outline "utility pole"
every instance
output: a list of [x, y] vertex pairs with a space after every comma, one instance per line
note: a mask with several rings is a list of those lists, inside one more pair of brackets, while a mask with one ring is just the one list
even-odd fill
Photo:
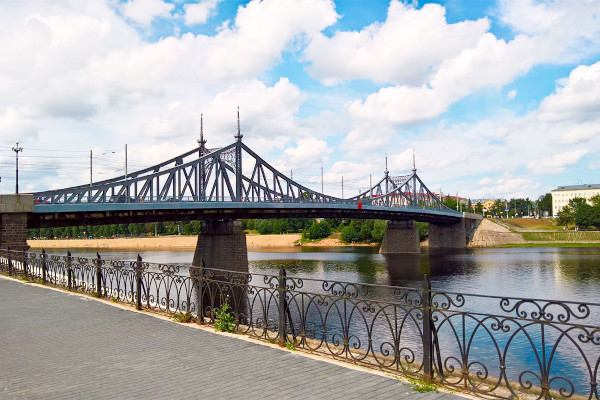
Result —
[[126, 182], [127, 180], [127, 158], [127, 144], [125, 144], [125, 184], [127, 185], [126, 188], [126, 201], [128, 204], [130, 200], [129, 197], [129, 184], [128, 186]]
[[16, 194], [20, 193], [19, 192], [18, 183], [18, 153], [23, 151], [23, 148], [19, 146], [19, 142], [17, 141], [15, 146], [12, 147], [12, 151], [14, 151], [16, 155]]
[[92, 194], [93, 174], [93, 151], [91, 148], [90, 153], [90, 186], [88, 199], [88, 203], [90, 203], [92, 198]]
[[321, 167], [321, 193], [324, 193], [323, 175], [323, 167]]
[[341, 182], [342, 186], [342, 200], [344, 197], [344, 184], [343, 175], [342, 178]]
[[293, 180], [293, 171], [291, 168], [290, 173], [290, 179]]
[[373, 196], [372, 177], [372, 174], [369, 175], [369, 180], [370, 184], [369, 182], [370, 192], [370, 196], [371, 200]]

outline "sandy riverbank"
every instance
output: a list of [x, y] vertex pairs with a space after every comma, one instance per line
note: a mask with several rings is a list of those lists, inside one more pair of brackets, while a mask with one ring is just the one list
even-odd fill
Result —
[[[127, 238], [99, 239], [67, 239], [45, 240], [28, 240], [28, 244], [33, 248], [98, 248], [102, 249], [107, 248], [125, 250], [134, 249], [157, 250], [195, 250], [197, 239], [196, 235], [186, 236], [170, 236]], [[281, 235], [247, 235], [247, 247], [292, 247], [301, 238], [301, 234], [285, 234]]]
[[[135, 238], [93, 239], [67, 239], [45, 240], [29, 240], [28, 243], [32, 248], [85, 248], [104, 249], [106, 248], [124, 250], [134, 249], [157, 250], [194, 250], [196, 246], [197, 236], [167, 236]], [[246, 235], [247, 245], [250, 248], [285, 248], [294, 247], [301, 238], [301, 234], [282, 234], [278, 235]], [[335, 238], [329, 238], [316, 242], [302, 244], [303, 246], [316, 247], [370, 246], [365, 244], [358, 245], [356, 244], [352, 245], [346, 244]]]

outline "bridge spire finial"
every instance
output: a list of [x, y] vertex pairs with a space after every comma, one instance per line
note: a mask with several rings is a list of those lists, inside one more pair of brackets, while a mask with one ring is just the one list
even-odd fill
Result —
[[386, 177], [389, 175], [388, 166], [388, 160], [387, 153], [385, 153], [385, 169], [384, 173]]
[[415, 152], [413, 148], [413, 167], [412, 172], [415, 173], [416, 173], [417, 170], [416, 167]]
[[240, 121], [239, 106], [237, 108], [237, 133], [235, 136], [235, 138], [240, 142], [243, 136], [241, 133], [240, 125]]
[[197, 141], [201, 149], [204, 149], [207, 141], [204, 139], [203, 132], [203, 114], [201, 114], [200, 133], [200, 139], [198, 140]]

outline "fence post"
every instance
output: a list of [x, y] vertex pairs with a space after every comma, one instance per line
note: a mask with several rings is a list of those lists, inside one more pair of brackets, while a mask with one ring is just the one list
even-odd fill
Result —
[[45, 250], [46, 249], [42, 249], [41, 261], [42, 267], [42, 280], [43, 284], [46, 284], [47, 271], [47, 267], [46, 260], [47, 256]]
[[197, 272], [198, 276], [196, 282], [198, 282], [198, 308], [197, 323], [201, 325], [203, 324], [203, 300], [204, 294], [203, 281], [204, 283], [203, 276], [204, 272], [205, 264], [204, 260], [202, 258], [201, 264]]
[[97, 293], [98, 297], [102, 297], [102, 292], [101, 288], [102, 284], [102, 279], [101, 268], [102, 262], [100, 254], [97, 251], [97, 262], [96, 275], [96, 279]]
[[28, 279], [28, 262], [27, 264], [28, 258], [28, 253], [26, 252], [24, 252], [24, 257], [23, 255], [22, 261], [23, 273], [26, 279]]
[[68, 289], [68, 290], [72, 290], [73, 285], [72, 282], [72, 257], [70, 251], [68, 251], [67, 254], [66, 264], [67, 266]]
[[12, 274], [12, 267], [11, 252], [9, 247], [7, 247], [7, 251], [8, 267], [8, 271], [10, 277]]
[[142, 259], [140, 255], [138, 253], [136, 264], [136, 270], [135, 268], [136, 276], [136, 295], [137, 293], [136, 306], [137, 310], [142, 310], [142, 306], [141, 285], [142, 263]]
[[423, 356], [423, 380], [427, 382], [431, 382], [433, 377], [432, 370], [432, 337], [431, 314], [431, 285], [426, 273], [423, 279], [421, 292], [422, 298], [423, 330], [422, 328]]
[[279, 272], [278, 283], [279, 305], [279, 332], [278, 342], [279, 346], [284, 347], [286, 343], [286, 303], [285, 299], [286, 293], [286, 271], [282, 266]]

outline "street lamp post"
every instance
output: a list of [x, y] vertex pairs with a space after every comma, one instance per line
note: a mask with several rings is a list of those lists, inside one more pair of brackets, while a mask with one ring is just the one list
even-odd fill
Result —
[[19, 192], [18, 183], [18, 153], [23, 151], [23, 147], [19, 147], [19, 142], [17, 141], [15, 146], [12, 147], [12, 151], [14, 151], [16, 155], [16, 194], [20, 193]]

